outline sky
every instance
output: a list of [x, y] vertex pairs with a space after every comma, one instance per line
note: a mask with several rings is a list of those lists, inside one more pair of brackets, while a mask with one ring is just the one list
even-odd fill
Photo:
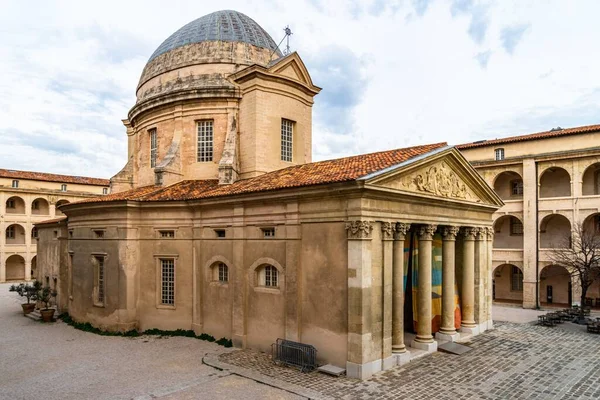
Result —
[[192, 1], [175, 0], [163, 1], [0, 1], [0, 168], [38, 171], [109, 178], [125, 166], [127, 150], [125, 129], [121, 122], [135, 102], [135, 89], [143, 68], [153, 51], [171, 34], [190, 21], [220, 9], [233, 9], [249, 15], [279, 43], [288, 24], [292, 30], [291, 49], [300, 53], [315, 84], [324, 89], [316, 96], [313, 111], [313, 157], [315, 161], [400, 147], [445, 141], [456, 144], [576, 126], [600, 123], [600, 23], [600, 2], [593, 0], [392, 0], [339, 0]]

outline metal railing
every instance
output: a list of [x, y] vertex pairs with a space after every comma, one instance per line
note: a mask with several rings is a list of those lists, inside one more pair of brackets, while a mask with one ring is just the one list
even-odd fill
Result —
[[272, 357], [274, 362], [296, 367], [300, 368], [301, 372], [309, 372], [317, 368], [316, 358], [317, 350], [311, 345], [291, 341], [279, 338], [276, 342], [271, 345], [272, 349]]

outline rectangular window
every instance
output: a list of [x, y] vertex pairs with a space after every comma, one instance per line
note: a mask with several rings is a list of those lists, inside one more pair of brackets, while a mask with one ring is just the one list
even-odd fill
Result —
[[523, 235], [523, 225], [520, 221], [515, 218], [511, 218], [510, 224], [510, 228], [511, 234], [512, 235], [520, 236]]
[[512, 195], [517, 196], [522, 196], [523, 194], [523, 181], [521, 180], [516, 180], [511, 182], [512, 191]]
[[281, 126], [281, 160], [290, 162], [292, 161], [293, 147], [293, 121], [282, 119]]
[[18, 188], [19, 186], [19, 181], [17, 180], [12, 180], [12, 188]]
[[152, 129], [149, 131], [150, 135], [150, 164], [151, 168], [152, 168], [156, 167], [157, 151], [157, 133], [156, 129]]
[[6, 238], [11, 239], [13, 239], [15, 236], [15, 231], [14, 226], [9, 226], [6, 230]]
[[275, 237], [275, 228], [262, 228], [263, 236], [263, 237], [268, 238]]
[[108, 194], [108, 188], [103, 188], [103, 195], [104, 195]]
[[206, 162], [213, 161], [213, 120], [206, 120], [204, 121], [199, 121], [197, 124], [197, 162]]
[[6, 204], [6, 207], [12, 209], [16, 208], [15, 207], [15, 201], [13, 200], [8, 200]]
[[218, 273], [219, 277], [218, 277], [220, 282], [227, 282], [228, 280], [228, 268], [224, 263], [220, 263], [218, 267]]
[[174, 291], [175, 287], [175, 259], [160, 259], [161, 275], [161, 304], [175, 306], [175, 295]]
[[278, 273], [277, 269], [273, 266], [266, 266], [265, 269], [265, 286], [268, 287], [277, 287], [278, 285]]
[[62, 184], [61, 187], [61, 189], [60, 190], [64, 192], [67, 191], [67, 186], [66, 184]]
[[516, 291], [522, 291], [523, 289], [523, 275], [521, 271], [518, 267], [513, 266], [512, 268], [511, 275], [511, 290]]
[[175, 233], [174, 230], [163, 230], [159, 231], [160, 238], [173, 238], [175, 237]]
[[38, 236], [38, 231], [36, 227], [34, 227], [33, 229], [32, 227], [31, 236], [33, 238], [37, 238]]
[[100, 239], [104, 238], [105, 231], [103, 230], [94, 230], [93, 233], [95, 238]]
[[94, 256], [96, 263], [96, 291], [95, 289], [96, 294], [95, 303], [98, 305], [104, 305], [105, 295], [105, 279], [104, 256]]
[[495, 149], [495, 159], [498, 160], [504, 160], [504, 149], [502, 148], [497, 148], [499, 149]]
[[218, 238], [225, 238], [226, 236], [226, 231], [223, 229], [215, 229], [215, 233]]

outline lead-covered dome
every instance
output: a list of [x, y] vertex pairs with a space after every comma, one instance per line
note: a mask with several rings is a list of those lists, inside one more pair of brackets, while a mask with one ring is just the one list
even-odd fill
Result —
[[276, 44], [268, 33], [252, 19], [244, 14], [233, 10], [222, 10], [201, 17], [187, 24], [168, 37], [155, 51], [150, 57], [149, 62], [161, 55], [176, 48], [193, 43], [198, 43], [208, 41], [243, 42], [259, 47], [268, 49], [276, 52], [278, 56], [282, 56]]

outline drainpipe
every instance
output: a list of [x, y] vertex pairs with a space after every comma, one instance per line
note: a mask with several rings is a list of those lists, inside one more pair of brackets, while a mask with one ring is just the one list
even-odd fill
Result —
[[535, 217], [536, 225], [535, 229], [536, 235], [535, 246], [536, 280], [536, 309], [540, 310], [539, 293], [539, 222], [538, 201], [539, 201], [538, 164], [535, 160], [535, 177], [536, 181], [535, 186], [536, 191], [535, 202]]

